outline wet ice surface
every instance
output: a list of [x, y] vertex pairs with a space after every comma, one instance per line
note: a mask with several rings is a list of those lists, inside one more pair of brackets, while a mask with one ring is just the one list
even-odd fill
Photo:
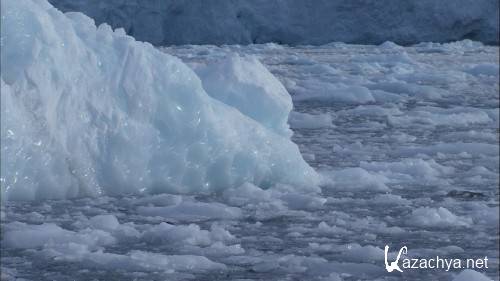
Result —
[[407, 270], [402, 274], [385, 272], [383, 249], [387, 243], [393, 252], [406, 244], [411, 257], [489, 258], [489, 270], [476, 270], [498, 281], [498, 169], [499, 162], [498, 139], [498, 47], [485, 47], [469, 41], [446, 45], [424, 44], [407, 48], [386, 44], [377, 47], [333, 44], [327, 46], [290, 48], [270, 44], [245, 47], [188, 46], [162, 49], [193, 65], [223, 57], [231, 52], [255, 55], [282, 81], [294, 98], [295, 111], [290, 121], [295, 133], [293, 139], [298, 144], [305, 159], [326, 177], [321, 194], [299, 193], [292, 187], [278, 185], [266, 191], [250, 184], [215, 195], [182, 196], [171, 195], [108, 197], [38, 202], [8, 202], [2, 210], [2, 277], [33, 280], [327, 280], [451, 280], [462, 270]]

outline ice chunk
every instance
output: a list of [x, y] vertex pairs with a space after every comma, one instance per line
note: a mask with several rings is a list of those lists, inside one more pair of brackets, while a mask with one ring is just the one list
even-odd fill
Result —
[[385, 41], [384, 43], [380, 44], [380, 46], [382, 49], [393, 50], [404, 50], [404, 48], [393, 42], [389, 41]]
[[[375, 90], [379, 90], [390, 93], [401, 94], [406, 94], [412, 96], [421, 97], [432, 100], [438, 100], [447, 94], [447, 91], [439, 88], [425, 85], [420, 85], [416, 83], [412, 83], [401, 81], [396, 82], [380, 82], [372, 84], [367, 85], [368, 88], [373, 91]], [[406, 78], [402, 80], [407, 80]]]
[[100, 230], [86, 229], [76, 232], [64, 229], [52, 223], [46, 223], [39, 225], [30, 225], [18, 222], [14, 222], [5, 225], [5, 233], [2, 241], [3, 245], [12, 248], [30, 249], [42, 247], [48, 244], [58, 245], [62, 244], [75, 243], [83, 244], [90, 248], [94, 248], [100, 246], [114, 244], [117, 240], [107, 232]]
[[486, 110], [468, 107], [457, 107], [450, 109], [445, 109], [428, 106], [424, 107], [417, 107], [416, 109], [409, 111], [406, 115], [392, 116], [388, 119], [391, 125], [400, 126], [405, 126], [414, 125], [423, 126], [427, 125], [434, 126], [454, 126], [452, 127], [465, 126], [471, 124], [487, 124], [493, 121]]
[[298, 101], [309, 100], [322, 100], [356, 104], [364, 104], [374, 102], [376, 102], [370, 90], [363, 86], [357, 86], [359, 85], [352, 86], [321, 81], [305, 80], [295, 91], [293, 99]]
[[441, 165], [432, 159], [428, 160], [407, 158], [397, 162], [361, 162], [360, 167], [369, 171], [379, 173], [385, 176], [391, 180], [397, 182], [419, 179], [423, 183], [435, 181], [442, 176], [452, 174], [454, 170], [454, 168]]
[[389, 187], [385, 184], [390, 180], [382, 175], [377, 173], [369, 172], [362, 168], [357, 167], [355, 168], [348, 168], [341, 170], [331, 172], [328, 174], [326, 176], [333, 180], [333, 186], [330, 188], [341, 190], [358, 190], [383, 191], [388, 191]]
[[223, 257], [241, 255], [245, 253], [245, 249], [242, 248], [240, 244], [229, 245], [229, 246], [224, 244], [221, 242], [215, 242], [215, 243], [208, 247], [201, 249], [201, 250], [204, 255], [208, 255], [218, 257]]
[[423, 146], [410, 146], [399, 149], [398, 153], [403, 156], [406, 156], [418, 154], [434, 155], [439, 153], [450, 154], [457, 154], [468, 153], [478, 155], [490, 155], [498, 151], [498, 145], [476, 142], [471, 143], [459, 142], [440, 142], [435, 144]]
[[365, 262], [370, 262], [383, 260], [384, 255], [384, 251], [380, 248], [375, 246], [370, 245], [362, 246], [356, 243], [345, 245], [345, 249], [343, 249], [343, 257], [352, 261]]
[[337, 273], [331, 273], [329, 276], [321, 278], [320, 280], [323, 281], [341, 281], [343, 280], [339, 274]]
[[118, 254], [99, 251], [90, 251], [84, 246], [74, 243], [60, 247], [56, 247], [42, 251], [44, 254], [50, 257], [54, 257], [62, 261], [78, 262], [92, 268], [120, 271], [128, 271], [133, 272], [137, 271], [144, 272], [152, 271], [169, 272], [180, 271], [201, 272], [213, 270], [222, 270], [226, 269], [225, 265], [214, 262], [204, 256], [188, 255], [166, 255], [155, 253], [135, 250], [125, 254]]
[[176, 226], [162, 222], [158, 225], [151, 228], [144, 233], [144, 239], [151, 242], [158, 244], [164, 242], [189, 244], [194, 245], [210, 245], [211, 243], [209, 232], [205, 230], [201, 230], [198, 225], [192, 224], [185, 226]]
[[224, 191], [223, 195], [226, 200], [232, 205], [237, 206], [242, 206], [250, 204], [258, 204], [264, 202], [273, 201], [272, 193], [267, 190], [263, 190], [256, 186], [250, 183], [246, 183], [236, 188], [228, 189]]
[[408, 223], [413, 226], [430, 227], [465, 227], [472, 225], [472, 220], [470, 218], [457, 216], [444, 207], [435, 208], [425, 207], [421, 207], [416, 209], [411, 213]]
[[110, 231], [114, 230], [118, 228], [120, 224], [117, 219], [114, 215], [97, 215], [99, 216], [95, 216], [90, 219], [90, 223], [93, 227], [97, 229], [101, 229], [106, 231]]
[[410, 205], [411, 201], [401, 197], [402, 196], [391, 194], [380, 194], [371, 199], [370, 197], [370, 202], [376, 204], [383, 204], [392, 206], [397, 205]]
[[233, 54], [221, 60], [203, 65], [198, 65], [194, 69], [202, 81], [204, 88], [210, 96], [236, 108], [244, 114], [260, 123], [264, 126], [272, 130], [281, 135], [290, 136], [291, 132], [287, 123], [288, 114], [292, 108], [292, 101], [290, 96], [284, 87], [259, 61], [256, 57], [243, 57]]
[[147, 242], [156, 244], [169, 243], [173, 243], [183, 245], [209, 246], [217, 242], [222, 242], [236, 239], [228, 231], [216, 225], [212, 225], [211, 230], [202, 230], [197, 224], [181, 225], [173, 225], [162, 222], [158, 225], [156, 225], [146, 230], [143, 235], [142, 240]]
[[479, 281], [491, 281], [491, 279], [481, 273], [478, 272], [473, 270], [467, 269], [463, 271], [454, 278], [453, 281], [472, 281], [470, 280]]
[[473, 75], [480, 76], [478, 75], [493, 76], [498, 77], [499, 75], [499, 68], [498, 64], [486, 63], [482, 63], [484, 64], [479, 64], [465, 71]]
[[[225, 99], [229, 105], [208, 96], [198, 76], [180, 60], [157, 50], [147, 43], [141, 43], [123, 34], [123, 30], [114, 31], [106, 24], [96, 27], [91, 19], [79, 13], [62, 14], [45, 1], [21, 0], [2, 0], [1, 28], [2, 40], [1, 62], [2, 66], [1, 79], [2, 100], [1, 149], [2, 198], [30, 200], [48, 198], [66, 198], [85, 195], [176, 192], [210, 192], [251, 182], [262, 187], [268, 187], [277, 182], [313, 188], [319, 181], [319, 176], [302, 158], [296, 145], [290, 141], [286, 123], [291, 104], [282, 86], [267, 72], [260, 73], [264, 68], [256, 60], [235, 58], [221, 68], [234, 70], [225, 83], [236, 88], [217, 87], [235, 96]], [[247, 112], [241, 105], [251, 92], [254, 106]], [[243, 67], [244, 63], [251, 63], [249, 68]], [[244, 78], [248, 71], [251, 78]]]
[[276, 208], [283, 210], [290, 209], [298, 210], [315, 209], [322, 208], [322, 207], [326, 201], [326, 199], [313, 193], [301, 193], [296, 188], [285, 185], [277, 185], [267, 190], [263, 190], [256, 186], [249, 183], [245, 183], [239, 187], [225, 190], [223, 195], [229, 204], [241, 207], [252, 207], [257, 206], [261, 209], [265, 209], [264, 206]]
[[153, 195], [144, 197], [134, 201], [135, 204], [144, 205], [153, 204], [151, 205], [158, 206], [164, 206], [175, 205], [181, 203], [183, 199], [181, 195], [163, 194], [159, 194], [157, 195]]
[[199, 220], [222, 219], [235, 219], [241, 217], [242, 214], [240, 209], [235, 207], [230, 207], [220, 203], [185, 202], [183, 202], [177, 205], [164, 207], [138, 207], [138, 213], [145, 216], [160, 216], [162, 217], [180, 220]]
[[295, 129], [315, 129], [329, 127], [333, 127], [332, 121], [332, 117], [328, 114], [318, 114], [314, 115], [305, 113], [295, 112], [291, 112], [289, 118], [289, 122], [291, 127]]

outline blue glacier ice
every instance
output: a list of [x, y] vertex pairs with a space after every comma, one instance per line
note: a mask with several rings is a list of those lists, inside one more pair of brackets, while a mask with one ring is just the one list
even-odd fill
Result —
[[361, 44], [378, 44], [389, 41], [407, 45], [428, 41], [441, 42], [469, 39], [498, 45], [498, 11], [499, 5], [497, 0], [348, 0], [250, 0], [215, 1], [197, 0], [182, 1], [174, 0], [48, 0], [63, 11], [81, 11], [93, 18], [99, 23], [105, 22], [114, 27], [124, 27], [128, 33], [138, 39], [147, 41], [156, 45], [203, 44], [246, 44], [271, 42], [294, 45], [319, 45], [331, 42], [341, 42]]

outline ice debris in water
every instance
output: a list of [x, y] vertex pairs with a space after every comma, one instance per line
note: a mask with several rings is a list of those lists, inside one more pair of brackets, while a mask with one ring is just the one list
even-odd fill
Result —
[[83, 195], [97, 196], [147, 192], [210, 192], [236, 186], [248, 181], [265, 188], [279, 182], [315, 189], [320, 177], [302, 158], [296, 145], [289, 140], [291, 133], [286, 123], [292, 106], [287, 90], [256, 59], [233, 57], [223, 62], [198, 69], [201, 79], [187, 66], [175, 57], [162, 53], [149, 44], [135, 41], [121, 30], [114, 31], [105, 23], [96, 28], [92, 19], [80, 13], [62, 13], [45, 1], [21, 0], [2, 0], [2, 18], [1, 22], [2, 44], [1, 63], [2, 117], [2, 198], [32, 200], [47, 198], [67, 198]]

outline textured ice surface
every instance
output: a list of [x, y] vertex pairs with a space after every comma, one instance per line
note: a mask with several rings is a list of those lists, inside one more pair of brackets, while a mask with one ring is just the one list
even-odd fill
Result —
[[154, 49], [150, 44], [137, 42], [119, 30], [114, 31], [106, 24], [96, 27], [91, 19], [79, 13], [63, 14], [44, 1], [6, 0], [2, 2], [2, 51], [1, 55], [2, 123], [2, 199], [24, 199], [68, 198], [85, 195], [174, 192], [184, 193], [216, 191], [250, 182], [265, 188], [280, 182], [314, 189], [319, 177], [302, 158], [296, 145], [289, 140], [291, 133], [287, 123], [288, 115], [292, 107], [290, 96], [280, 82], [255, 59], [234, 57], [218, 66], [212, 64], [197, 70], [203, 73], [203, 85], [197, 75], [178, 59]]
[[[498, 0], [407, 0], [403, 1], [391, 0], [317, 0], [313, 2], [301, 0], [241, 0], [208, 2], [204, 0], [179, 1], [175, 0], [49, 0], [64, 11], [81, 11], [94, 18], [100, 23], [105, 22], [109, 23], [114, 27], [124, 27], [128, 33], [141, 40], [148, 41], [156, 45], [181, 44], [242, 44], [276, 42], [287, 44], [323, 44], [334, 41], [370, 44], [379, 44], [389, 40], [404, 44], [426, 41], [442, 42], [468, 38], [485, 42], [498, 42]], [[389, 43], [383, 47], [392, 48]]]
[[289, 112], [293, 109], [292, 101], [290, 96], [282, 84], [254, 57], [241, 57], [237, 55], [230, 55], [230, 56], [204, 64], [192, 64], [193, 68], [200, 78], [204, 88], [210, 96], [228, 105], [235, 107], [242, 113], [258, 122], [267, 128], [279, 134], [288, 137], [292, 135], [287, 121]]

